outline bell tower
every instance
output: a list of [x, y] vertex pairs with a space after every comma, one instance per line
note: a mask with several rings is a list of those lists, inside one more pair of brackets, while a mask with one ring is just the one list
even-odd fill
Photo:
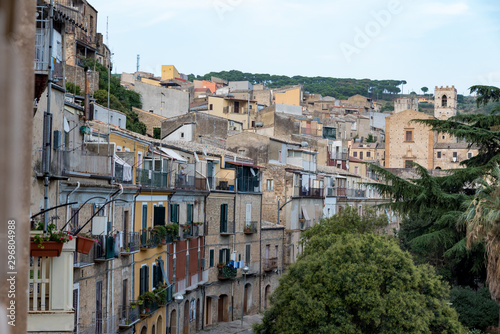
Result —
[[454, 86], [448, 87], [449, 86], [443, 87], [442, 85], [439, 89], [436, 85], [435, 90], [434, 107], [434, 115], [437, 119], [441, 119], [445, 120], [451, 117], [456, 115], [457, 111], [457, 91]]

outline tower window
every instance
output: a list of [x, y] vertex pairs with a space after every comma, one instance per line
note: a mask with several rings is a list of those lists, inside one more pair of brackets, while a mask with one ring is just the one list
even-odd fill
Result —
[[444, 95], [442, 97], [442, 107], [447, 107], [447, 97], [448, 96]]
[[405, 133], [405, 141], [408, 142], [413, 142], [413, 131], [411, 130], [406, 130]]

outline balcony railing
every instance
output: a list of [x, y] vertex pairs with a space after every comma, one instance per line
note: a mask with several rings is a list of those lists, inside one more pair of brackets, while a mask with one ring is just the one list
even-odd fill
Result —
[[167, 305], [169, 303], [173, 301], [173, 284], [170, 284], [170, 285], [164, 288], [154, 290], [154, 291], [158, 298], [158, 304], [161, 306]]
[[323, 189], [321, 188], [308, 188], [295, 186], [294, 189], [294, 197], [305, 197], [318, 198], [322, 198], [323, 196]]
[[163, 188], [170, 188], [169, 177], [168, 173], [162, 172], [143, 169], [137, 168], [136, 173], [136, 183], [146, 187]]
[[[142, 301], [137, 301], [139, 309], [140, 316], [143, 317], [147, 317], [151, 315], [158, 310], [160, 305], [156, 301], [154, 302], [149, 302], [145, 301], [141, 303], [141, 302]], [[140, 302], [141, 304], [139, 305]]]
[[177, 175], [175, 182], [175, 188], [179, 189], [194, 190], [198, 190], [203, 191], [207, 190], [207, 182], [205, 178], [194, 177], [189, 175]]
[[366, 197], [366, 190], [356, 189], [346, 189], [346, 193], [347, 197], [363, 198]]
[[238, 180], [238, 191], [245, 192], [254, 192], [258, 193], [261, 192], [259, 176], [254, 176], [256, 177], [239, 177]]
[[139, 232], [129, 232], [123, 234], [123, 241], [122, 245], [123, 245], [120, 249], [120, 253], [123, 254], [130, 254], [139, 251], [140, 241], [140, 237]]
[[100, 262], [107, 261], [113, 259], [115, 256], [115, 239], [111, 236], [94, 236], [95, 240], [96, 238], [98, 242], [94, 242], [94, 262]]
[[278, 258], [276, 257], [272, 257], [274, 258], [266, 258], [264, 261], [264, 271], [270, 271], [278, 268]]
[[211, 184], [212, 187], [216, 188], [211, 190], [235, 191], [234, 190], [236, 189], [234, 187], [235, 183], [234, 179], [226, 178], [220, 178], [217, 177], [213, 178], [209, 178], [209, 183], [211, 181], [210, 180], [214, 180], [213, 185]]
[[225, 235], [232, 235], [235, 233], [234, 228], [234, 222], [230, 221], [226, 221], [228, 222], [220, 226], [220, 234], [224, 236]]
[[119, 309], [120, 309], [119, 327], [122, 328], [128, 328], [132, 326], [136, 323], [140, 321], [139, 310], [139, 309], [138, 305], [132, 304], [134, 305], [121, 305]]
[[161, 241], [161, 240], [158, 234], [153, 230], [148, 230], [140, 233], [140, 246], [139, 246], [141, 250], [145, 250], [147, 249], [154, 248], [160, 245]]
[[257, 233], [257, 221], [253, 221], [245, 223], [244, 233], [247, 234], [252, 234]]
[[236, 277], [237, 273], [237, 269], [235, 268], [230, 267], [226, 264], [223, 265], [219, 267], [218, 268], [218, 278], [219, 280], [223, 280], [232, 278]]
[[[124, 169], [123, 165], [122, 165], [115, 163], [115, 178], [118, 183], [125, 184], [132, 184], [133, 182], [132, 177], [128, 177], [126, 174], [124, 178]], [[132, 175], [133, 177], [133, 169], [132, 171]]]

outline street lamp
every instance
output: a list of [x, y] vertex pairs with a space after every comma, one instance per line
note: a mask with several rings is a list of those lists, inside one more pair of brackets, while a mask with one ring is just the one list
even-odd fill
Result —
[[250, 267], [246, 266], [242, 268], [244, 275], [243, 293], [242, 294], [242, 312], [241, 323], [241, 327], [243, 327], [244, 308], [245, 298], [245, 290], [246, 280], [246, 276], [249, 270], [249, 268]]
[[176, 294], [174, 297], [178, 305], [177, 316], [177, 334], [181, 333], [180, 332], [180, 306], [184, 299], [183, 295], [181, 294]]

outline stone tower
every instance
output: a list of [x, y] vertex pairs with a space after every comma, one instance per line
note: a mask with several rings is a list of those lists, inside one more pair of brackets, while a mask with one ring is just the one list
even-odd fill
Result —
[[439, 89], [436, 85], [435, 90], [434, 106], [435, 105], [434, 111], [434, 115], [437, 119], [441, 119], [445, 120], [451, 117], [456, 115], [457, 111], [457, 91], [454, 86], [448, 87], [447, 85], [444, 89], [442, 85]]

